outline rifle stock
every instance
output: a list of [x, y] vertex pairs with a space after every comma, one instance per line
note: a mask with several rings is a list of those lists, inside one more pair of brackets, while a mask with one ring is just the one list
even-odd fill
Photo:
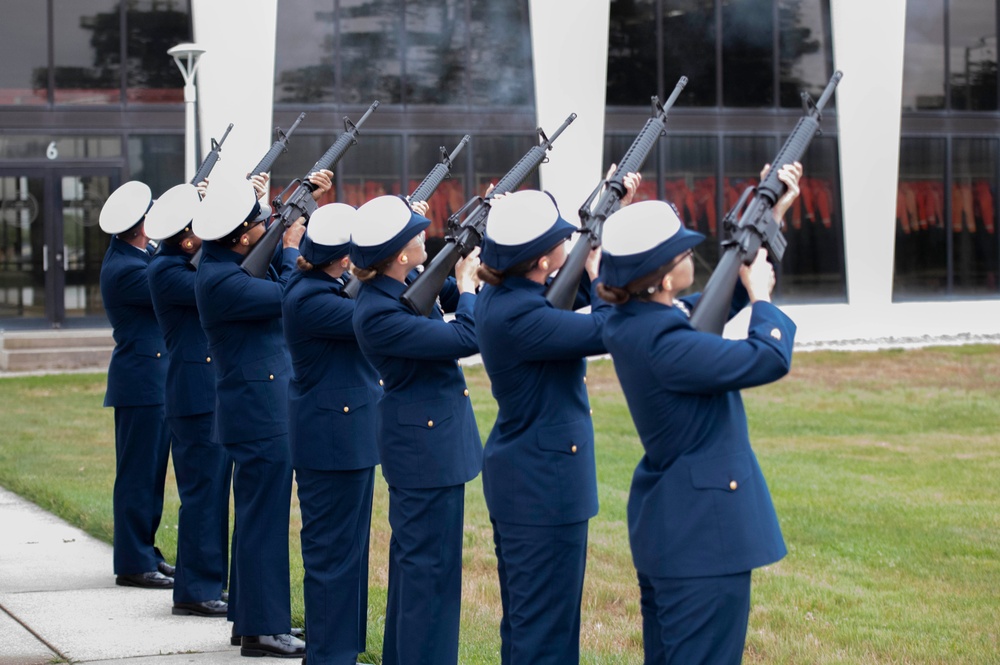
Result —
[[[318, 206], [311, 196], [317, 187], [308, 180], [309, 174], [323, 170], [332, 170], [352, 146], [356, 145], [360, 127], [379, 106], [379, 102], [375, 101], [356, 124], [344, 116], [345, 130], [312, 167], [303, 178], [293, 181], [274, 201], [274, 207], [278, 212], [265, 233], [244, 258], [240, 265], [254, 277], [264, 277], [267, 273], [267, 268], [285, 230], [303, 216], [307, 221]], [[289, 195], [282, 201], [284, 194]]]
[[[674, 104], [688, 81], [687, 77], [681, 76], [667, 101], [661, 106], [656, 96], [652, 98], [653, 113], [618, 164], [613, 175], [600, 183], [579, 210], [581, 236], [573, 247], [564, 263], [547, 289], [544, 297], [555, 307], [567, 310], [572, 307], [591, 250], [600, 246], [604, 220], [620, 207], [620, 202], [626, 193], [624, 178], [626, 174], [639, 172], [660, 136], [665, 133], [668, 112]], [[596, 206], [591, 206], [603, 187], [604, 191]]]
[[[535, 130], [541, 142], [530, 149], [494, 187], [490, 194], [484, 197], [477, 196], [472, 198], [459, 210], [452, 214], [448, 221], [449, 234], [443, 247], [420, 275], [399, 297], [413, 312], [427, 317], [432, 310], [436, 298], [448, 276], [460, 259], [467, 256], [481, 243], [490, 207], [490, 200], [495, 196], [516, 190], [539, 165], [545, 162], [555, 140], [578, 116], [572, 112], [560, 127], [549, 138], [540, 127]], [[462, 215], [471, 210], [463, 219]]]
[[785, 165], [801, 160], [813, 138], [820, 133], [822, 110], [829, 100], [842, 77], [842, 72], [836, 71], [816, 103], [807, 93], [802, 93], [805, 114], [798, 122], [785, 143], [771, 162], [771, 168], [758, 186], [744, 191], [736, 205], [723, 219], [723, 228], [732, 231], [732, 237], [723, 243], [723, 254], [716, 268], [713, 272], [691, 317], [691, 325], [697, 330], [721, 335], [728, 317], [741, 264], [751, 264], [761, 246], [767, 248], [775, 261], [780, 262], [787, 244], [777, 221], [773, 218], [772, 209], [788, 188], [779, 179], [777, 173]]
[[[449, 155], [443, 145], [440, 149], [443, 158], [413, 191], [408, 197], [408, 201], [427, 201], [433, 194], [441, 183], [450, 176], [451, 167], [457, 156], [470, 140], [470, 135], [465, 135], [453, 152]], [[349, 298], [355, 298], [360, 290], [361, 282], [357, 278], [349, 280], [342, 291]], [[434, 294], [431, 299], [432, 303], [437, 294]]]

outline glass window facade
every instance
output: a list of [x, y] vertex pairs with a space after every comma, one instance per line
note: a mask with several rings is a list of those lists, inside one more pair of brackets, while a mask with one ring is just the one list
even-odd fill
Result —
[[17, 2], [4, 5], [4, 17], [0, 24], [0, 62], [4, 63], [0, 70], [0, 106], [34, 106], [48, 103], [48, 40], [44, 38], [48, 31], [48, 15], [46, 4], [42, 2]]
[[51, 105], [94, 106], [105, 107], [129, 104], [181, 103], [183, 99], [183, 80], [166, 50], [179, 43], [192, 41], [189, 0], [132, 0], [123, 3], [118, 0], [49, 0], [45, 2], [7, 2], [3, 8], [4, 19], [0, 24], [0, 55], [5, 64], [0, 76], [0, 106]]
[[478, 0], [310, 0], [293, 2], [283, 0], [279, 5], [275, 84], [276, 104], [369, 104], [376, 99], [385, 104], [445, 106], [458, 107], [529, 106], [534, 101], [527, 0], [499, 3]]
[[[722, 242], [728, 237], [722, 221], [746, 188], [756, 186], [762, 166], [774, 156], [787, 136], [774, 129], [785, 124], [790, 132], [800, 116], [803, 91], [817, 99], [833, 74], [829, 3], [816, 0], [612, 0], [611, 11], [607, 96], [610, 120], [634, 116], [626, 107], [646, 106], [651, 92], [664, 99], [682, 75], [690, 79], [671, 113], [673, 122], [645, 165], [641, 198], [661, 198], [673, 202], [688, 226], [705, 234], [707, 239], [696, 251], [696, 288], [703, 286], [719, 258]], [[838, 155], [834, 120], [824, 122], [824, 137], [813, 140], [803, 161], [805, 169], [800, 198], [789, 212], [785, 234], [789, 244], [778, 270], [776, 294], [785, 301], [842, 301], [846, 296], [846, 285]], [[605, 141], [605, 163], [620, 159], [636, 135], [612, 134]], [[738, 114], [705, 113], [710, 108], [738, 110]], [[835, 108], [834, 98], [826, 109], [827, 115]], [[676, 129], [682, 117], [683, 130]]]
[[997, 195], [1000, 166], [995, 130], [990, 129], [998, 119], [996, 42], [998, 11], [997, 0], [925, 0], [907, 3], [899, 177], [897, 193], [893, 297], [898, 300], [995, 296], [999, 293], [998, 270], [1000, 263], [1000, 241], [996, 232], [997, 212], [994, 200]]
[[800, 93], [803, 89], [817, 97], [833, 74], [829, 3], [819, 0], [612, 0], [608, 70], [608, 105], [634, 106], [649, 91], [665, 97], [683, 74], [690, 79], [679, 101], [685, 106], [748, 108], [771, 107], [793, 108], [801, 106]]

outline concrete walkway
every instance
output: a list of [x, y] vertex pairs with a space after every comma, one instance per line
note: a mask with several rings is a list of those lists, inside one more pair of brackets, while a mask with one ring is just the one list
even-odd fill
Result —
[[[248, 659], [241, 658], [238, 647], [229, 646], [231, 624], [224, 619], [172, 616], [172, 591], [150, 590], [115, 586], [111, 547], [8, 491], [0, 487], [0, 665], [44, 665], [56, 662], [121, 664], [127, 657], [129, 665], [213, 665], [217, 664], [246, 665]], [[300, 662], [282, 659], [270, 662]]]

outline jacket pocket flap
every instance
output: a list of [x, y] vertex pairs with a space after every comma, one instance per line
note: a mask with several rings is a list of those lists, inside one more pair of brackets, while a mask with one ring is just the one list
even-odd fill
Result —
[[242, 375], [246, 381], [273, 381], [284, 373], [284, 364], [285, 360], [283, 354], [278, 354], [263, 359], [247, 363], [242, 366]]
[[366, 406], [370, 400], [370, 394], [368, 389], [364, 387], [353, 387], [324, 390], [318, 393], [316, 405], [321, 409], [345, 414], [349, 414]]
[[556, 425], [551, 425], [538, 428], [536, 436], [538, 447], [543, 450], [572, 454], [576, 454], [586, 447], [590, 447], [593, 437], [592, 423], [588, 418]]
[[431, 429], [452, 418], [454, 406], [453, 400], [439, 399], [400, 405], [397, 414], [398, 422], [403, 425], [417, 426], [427, 429]]
[[135, 354], [142, 356], [156, 358], [166, 357], [166, 348], [162, 341], [155, 339], [140, 339], [135, 342]]
[[733, 491], [749, 479], [752, 471], [749, 457], [745, 454], [740, 454], [706, 460], [693, 465], [690, 469], [692, 486], [699, 489], [716, 489], [728, 491]]

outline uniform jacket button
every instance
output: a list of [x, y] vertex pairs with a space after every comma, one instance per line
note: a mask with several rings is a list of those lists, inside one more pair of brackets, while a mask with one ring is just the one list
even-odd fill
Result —
[[576, 453], [578, 449], [576, 445], [574, 445], [576, 444], [572, 445], [570, 449], [572, 453]]
[[157, 358], [160, 358], [161, 357], [161, 353], [159, 352], [157, 352], [156, 355]]
[[431, 428], [434, 426], [434, 421], [432, 420], [428, 420], [427, 425], [430, 429]]
[[211, 361], [212, 360], [210, 356], [208, 357], [206, 357], [206, 363], [210, 363]]
[[274, 379], [274, 375], [272, 374], [270, 374], [269, 377], [270, 380], [273, 380]]
[[730, 490], [734, 491], [737, 489], [738, 485], [737, 481], [733, 480], [729, 483], [729, 486]]
[[778, 341], [780, 341], [782, 337], [781, 331], [777, 328], [771, 329], [770, 336], [773, 338]]
[[584, 376], [583, 379], [583, 381], [586, 385], [587, 381], [587, 376]]
[[349, 406], [344, 406], [343, 408], [343, 412], [345, 413], [349, 413], [350, 409], [349, 410]]
[[463, 391], [463, 395], [467, 397], [469, 396], [469, 392], [468, 389], [466, 389]]
[[593, 415], [593, 411], [592, 407], [589, 411], [589, 414], [592, 415]]
[[380, 386], [384, 386], [384, 381], [381, 379], [380, 378], [378, 382]]

